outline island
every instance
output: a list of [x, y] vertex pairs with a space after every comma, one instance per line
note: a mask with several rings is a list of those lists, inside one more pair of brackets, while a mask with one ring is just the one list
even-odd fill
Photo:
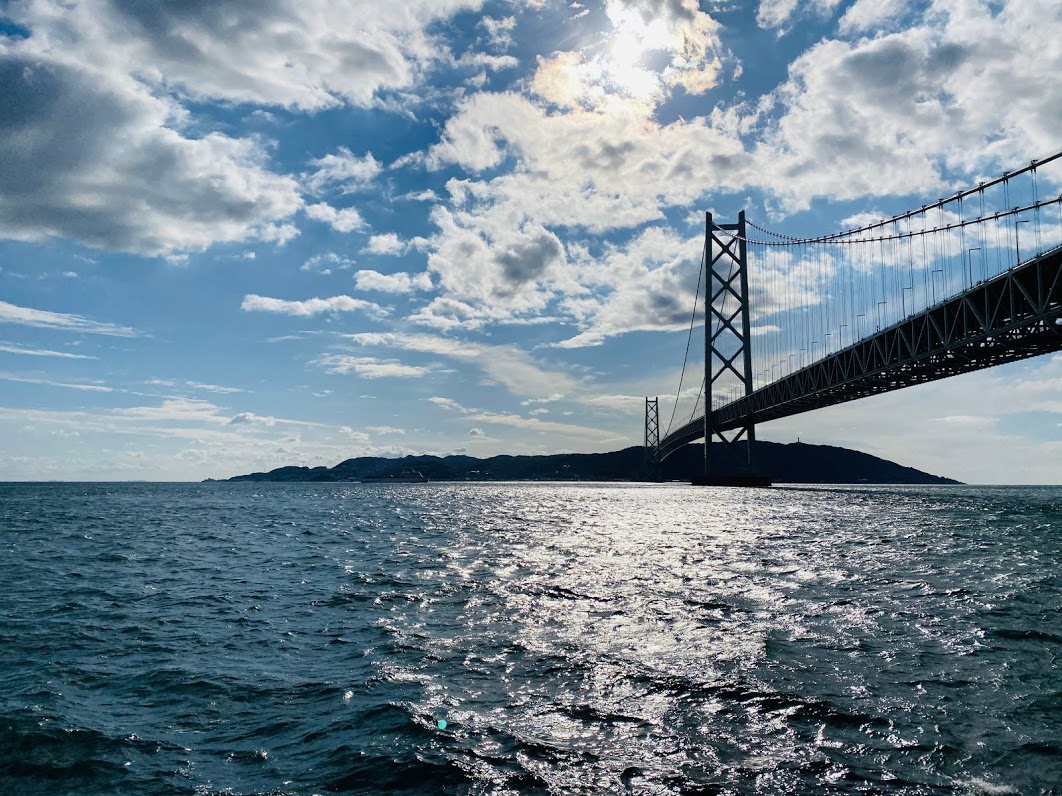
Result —
[[[639, 446], [606, 453], [498, 456], [483, 459], [465, 455], [434, 456], [420, 455], [397, 458], [361, 457], [348, 459], [332, 467], [285, 466], [270, 471], [234, 476], [227, 481], [293, 482], [350, 482], [370, 478], [376, 481], [404, 472], [415, 471], [432, 481], [648, 481], [644, 448]], [[824, 484], [850, 484], [859, 483], [925, 485], [959, 484], [956, 480], [927, 473], [858, 451], [839, 447], [796, 442], [787, 444], [759, 441], [757, 447], [759, 469], [775, 483]], [[660, 481], [689, 481], [703, 472], [704, 445], [691, 444], [674, 453], [660, 466]]]

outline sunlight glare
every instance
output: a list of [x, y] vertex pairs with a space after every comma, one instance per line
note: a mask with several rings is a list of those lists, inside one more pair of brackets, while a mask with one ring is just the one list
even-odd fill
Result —
[[604, 70], [610, 83], [622, 93], [637, 101], [646, 102], [651, 101], [660, 94], [662, 89], [659, 75], [644, 66], [643, 61], [649, 52], [655, 50], [670, 50], [674, 48], [674, 33], [660, 19], [647, 23], [637, 10], [609, 5], [608, 14], [615, 31], [609, 42]]

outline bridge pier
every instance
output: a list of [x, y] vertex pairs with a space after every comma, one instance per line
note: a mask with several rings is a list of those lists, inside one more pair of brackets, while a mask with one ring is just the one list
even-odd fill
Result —
[[[724, 377], [736, 378], [746, 397], [753, 392], [752, 364], [745, 212], [740, 211], [737, 224], [715, 224], [712, 212], [706, 213], [705, 236], [707, 274], [705, 281], [705, 352], [704, 475], [692, 481], [696, 485], [742, 486], [769, 486], [771, 480], [757, 471], [755, 423], [753, 418], [735, 430], [729, 438], [713, 426], [713, 393], [716, 382]], [[715, 438], [723, 443], [723, 456], [713, 453]], [[732, 310], [731, 299], [738, 305]], [[737, 445], [745, 448], [740, 454]], [[740, 316], [739, 327], [734, 321]]]

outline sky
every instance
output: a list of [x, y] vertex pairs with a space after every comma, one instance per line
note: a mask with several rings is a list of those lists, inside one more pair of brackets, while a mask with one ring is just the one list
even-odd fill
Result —
[[[741, 209], [761, 224], [795, 235], [825, 234], [852, 219], [892, 215], [1045, 155], [1062, 146], [1062, 5], [1055, 0], [729, 0], [597, 0], [255, 0], [0, 0], [0, 480], [200, 480], [290, 465], [329, 466], [354, 456], [530, 454], [609, 451], [643, 443], [644, 396], [660, 396], [665, 419], [678, 386], [701, 252], [705, 211], [731, 221]], [[759, 438], [846, 446], [974, 483], [1062, 483], [1062, 356], [1048, 356], [765, 424]]]

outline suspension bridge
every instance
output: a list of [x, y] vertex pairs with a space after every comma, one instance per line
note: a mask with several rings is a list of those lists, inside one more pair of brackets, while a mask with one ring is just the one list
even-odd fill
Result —
[[[658, 477], [660, 463], [683, 446], [703, 438], [723, 445], [705, 444], [704, 477], [694, 483], [760, 485], [770, 483], [756, 468], [756, 424], [948, 377], [1062, 350], [1062, 194], [1040, 197], [1044, 186], [1062, 186], [1061, 151], [903, 214], [815, 237], [798, 237], [770, 231], [739, 214], [736, 223], [718, 223], [711, 213], [706, 214], [705, 239], [682, 373], [668, 425], [661, 423], [659, 400], [646, 398], [645, 443], [649, 476]], [[698, 316], [704, 319], [703, 377], [698, 390], [685, 382], [692, 373], [691, 353]]]

